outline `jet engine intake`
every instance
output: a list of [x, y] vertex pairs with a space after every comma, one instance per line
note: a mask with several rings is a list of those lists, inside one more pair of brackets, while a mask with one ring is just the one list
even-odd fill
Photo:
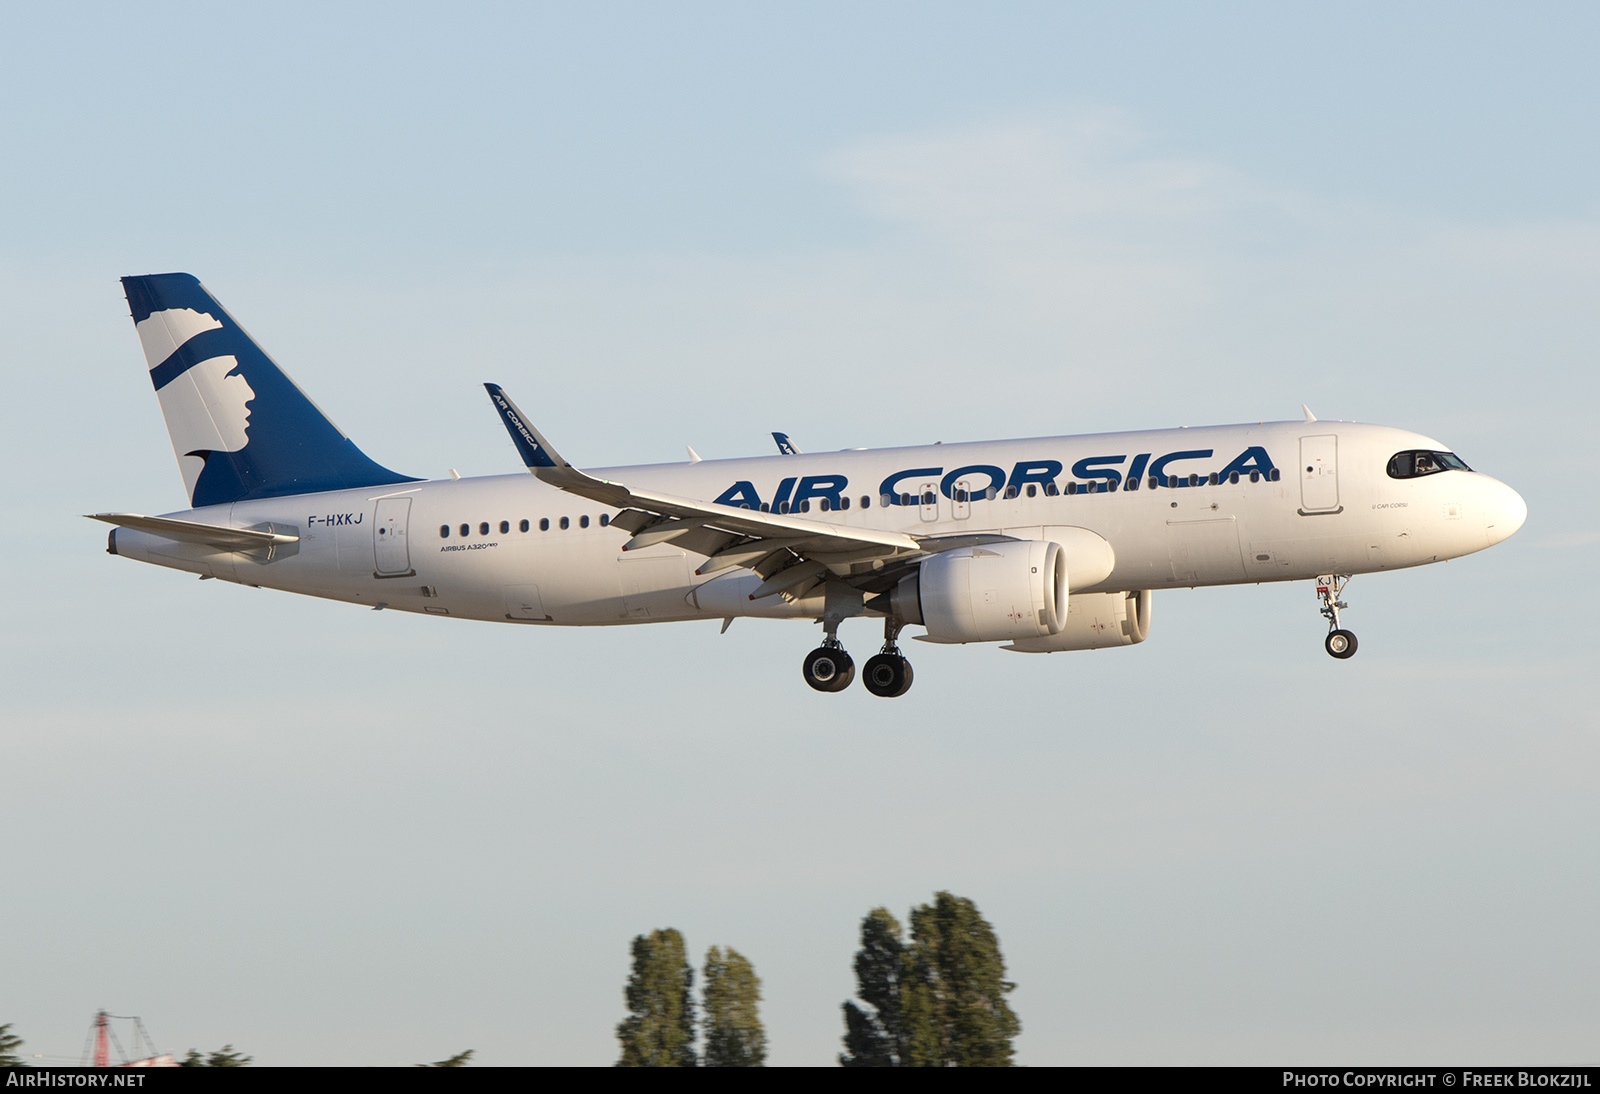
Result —
[[1022, 540], [949, 550], [924, 559], [917, 572], [902, 579], [891, 595], [891, 610], [906, 623], [919, 623], [927, 628], [926, 640], [942, 643], [959, 643], [1044, 638], [1059, 633], [1067, 615], [1068, 575], [1061, 545], [1050, 541]]

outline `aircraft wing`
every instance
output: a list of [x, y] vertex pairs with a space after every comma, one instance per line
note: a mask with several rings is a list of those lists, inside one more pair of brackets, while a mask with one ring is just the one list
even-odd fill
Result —
[[484, 384], [527, 469], [543, 481], [575, 495], [623, 510], [610, 523], [634, 534], [623, 548], [626, 552], [666, 541], [709, 558], [696, 572], [703, 575], [738, 566], [753, 570], [764, 579], [752, 599], [782, 593], [797, 597], [832, 573], [840, 577], [878, 577], [885, 562], [971, 544], [976, 538], [989, 543], [1007, 536], [915, 537], [898, 532], [842, 526], [790, 514], [767, 513], [629, 487], [583, 473], [560, 456], [497, 384]]

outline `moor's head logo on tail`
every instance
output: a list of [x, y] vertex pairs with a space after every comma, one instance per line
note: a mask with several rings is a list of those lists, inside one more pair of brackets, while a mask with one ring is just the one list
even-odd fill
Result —
[[127, 298], [192, 506], [199, 507], [255, 498], [416, 481], [375, 464], [334, 426], [195, 278], [185, 273], [122, 278]]
[[191, 363], [180, 358], [177, 352], [195, 336], [225, 327], [215, 316], [191, 308], [175, 308], [152, 313], [136, 325], [188, 494], [193, 504], [199, 481], [215, 453], [236, 453], [245, 448], [249, 440], [249, 406], [256, 394], [241, 371], [237, 357], [231, 354], [208, 357]]

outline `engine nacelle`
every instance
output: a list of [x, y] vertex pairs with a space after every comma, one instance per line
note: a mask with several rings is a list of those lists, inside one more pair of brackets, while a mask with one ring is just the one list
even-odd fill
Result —
[[1049, 637], [1059, 632], [1066, 618], [1068, 579], [1064, 552], [1056, 542], [1025, 540], [954, 549], [936, 554], [922, 562], [916, 574], [903, 578], [890, 597], [894, 613], [907, 623], [919, 623], [927, 628], [927, 641], [961, 643]]
[[1151, 603], [1151, 590], [1132, 592], [1074, 594], [1069, 599], [1065, 624], [1058, 633], [1047, 637], [1020, 639], [1001, 648], [1015, 652], [1042, 653], [1117, 647], [1141, 643], [1149, 634]]

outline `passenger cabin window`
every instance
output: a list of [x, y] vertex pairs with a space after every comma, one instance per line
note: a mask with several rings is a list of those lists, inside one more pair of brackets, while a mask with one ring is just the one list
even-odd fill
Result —
[[582, 515], [579, 519], [579, 524], [580, 528], [587, 528], [590, 524], [590, 519], [588, 515]]
[[1408, 451], [1395, 454], [1389, 462], [1387, 472], [1390, 477], [1399, 479], [1424, 476], [1448, 470], [1471, 470], [1464, 462], [1453, 453], [1432, 451]]
[[609, 514], [602, 514], [599, 519], [599, 523], [601, 527], [607, 527], [610, 522]]
[[539, 522], [539, 529], [542, 531], [548, 531], [550, 527], [550, 523], [549, 518], [541, 518]]
[[450, 533], [450, 529], [448, 525], [442, 525], [440, 529], [440, 534], [441, 538], [448, 538]]
[[481, 522], [479, 526], [479, 531], [481, 535], [488, 535], [490, 532], [490, 526], [488, 522]]
[[499, 526], [501, 534], [508, 534], [510, 530], [510, 526], [509, 521], [501, 521]]
[[559, 519], [559, 526], [561, 530], [568, 530], [570, 527], [570, 522], [568, 517], [564, 516]]
[[524, 518], [519, 522], [519, 530], [524, 533], [528, 532], [530, 529], [530, 523], [528, 519]]
[[466, 537], [470, 535], [470, 525], [464, 523], [460, 525], [459, 530], [461, 536]]

